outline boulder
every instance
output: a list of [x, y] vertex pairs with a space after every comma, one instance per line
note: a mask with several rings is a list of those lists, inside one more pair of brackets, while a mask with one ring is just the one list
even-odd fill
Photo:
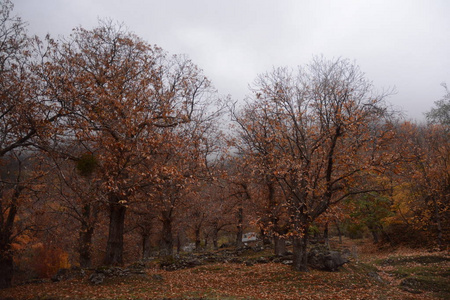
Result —
[[95, 272], [90, 275], [89, 280], [92, 284], [97, 285], [102, 284], [105, 278], [105, 275], [103, 273], [99, 273]]
[[65, 268], [59, 269], [57, 272], [51, 279], [53, 282], [57, 282], [74, 278], [81, 278], [85, 276], [85, 270], [78, 267], [73, 267], [69, 269]]
[[65, 268], [61, 269], [60, 268], [57, 272], [51, 279], [53, 282], [57, 282], [68, 279], [69, 275], [69, 269]]
[[334, 251], [330, 251], [323, 247], [316, 247], [311, 249], [308, 255], [308, 262], [309, 266], [315, 269], [323, 270], [328, 271], [337, 271], [337, 269], [349, 261], [342, 256], [340, 252]]
[[156, 281], [162, 281], [164, 280], [162, 276], [163, 275], [158, 274], [154, 274], [153, 276], [152, 274], [152, 279]]

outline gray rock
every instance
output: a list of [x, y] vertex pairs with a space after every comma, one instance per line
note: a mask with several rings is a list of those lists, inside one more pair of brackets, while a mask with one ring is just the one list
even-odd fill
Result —
[[163, 281], [163, 279], [162, 275], [158, 274], [154, 274], [152, 277], [153, 280], [159, 281]]
[[254, 266], [254, 263], [250, 261], [246, 261], [245, 264], [247, 266]]
[[340, 252], [334, 251], [328, 251], [328, 249], [321, 247], [317, 247], [312, 249], [308, 254], [308, 263], [312, 268], [317, 269], [329, 271], [335, 271], [344, 264], [348, 262], [348, 260], [342, 256]]
[[63, 268], [64, 269], [59, 269], [58, 272], [50, 279], [54, 282], [58, 282], [63, 280], [68, 279], [69, 275], [69, 269]]
[[385, 283], [384, 281], [377, 272], [368, 272], [367, 275], [373, 278], [378, 282], [381, 283]]
[[99, 273], [95, 272], [90, 275], [89, 280], [92, 284], [97, 285], [102, 284], [106, 276], [102, 273]]

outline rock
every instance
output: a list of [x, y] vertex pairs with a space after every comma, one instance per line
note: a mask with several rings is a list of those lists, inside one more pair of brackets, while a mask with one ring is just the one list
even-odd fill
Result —
[[130, 271], [129, 269], [125, 269], [118, 267], [106, 267], [108, 268], [101, 267], [103, 268], [98, 268], [96, 271], [96, 273], [102, 273], [107, 277], [121, 277], [129, 275]]
[[422, 292], [420, 289], [420, 281], [415, 278], [410, 277], [401, 281], [400, 285], [402, 289], [410, 293], [417, 294], [423, 293]]
[[235, 263], [239, 264], [242, 263], [242, 259], [236, 257], [232, 257], [229, 261], [231, 263]]
[[74, 278], [81, 278], [85, 276], [85, 270], [82, 269], [78, 267], [73, 267], [69, 269], [65, 268], [59, 269], [58, 272], [50, 279], [54, 282], [57, 282]]
[[335, 271], [344, 264], [348, 262], [348, 260], [342, 256], [340, 252], [334, 251], [328, 251], [328, 249], [321, 247], [317, 247], [310, 250], [308, 254], [308, 263], [312, 268], [322, 270], [331, 271]]
[[131, 270], [130, 273], [138, 275], [147, 275], [147, 274], [146, 270], [140, 269], [133, 269], [135, 270]]
[[336, 271], [337, 269], [343, 265], [348, 262], [348, 260], [343, 258], [339, 252], [335, 251], [331, 251], [328, 255], [325, 256], [325, 259], [324, 264], [326, 268], [326, 270], [332, 271]]
[[264, 250], [264, 246], [260, 245], [259, 245], [252, 247], [252, 250], [255, 252], [260, 252]]
[[262, 264], [268, 263], [269, 261], [269, 259], [265, 257], [261, 257], [257, 259], [256, 258], [256, 262]]
[[158, 281], [163, 281], [163, 279], [162, 275], [158, 274], [154, 274], [153, 276], [152, 274], [152, 279]]
[[51, 279], [53, 282], [57, 282], [68, 279], [69, 275], [69, 269], [65, 268], [61, 269], [60, 268], [57, 272]]
[[378, 273], [374, 272], [368, 272], [367, 275], [373, 278], [378, 282], [381, 283], [385, 283], [383, 279], [382, 279]]
[[210, 257], [212, 256], [205, 255], [199, 256], [199, 257], [191, 255], [192, 256], [181, 257], [169, 259], [166, 259], [160, 262], [160, 268], [165, 270], [168, 271], [173, 271], [181, 269], [191, 268], [202, 265], [206, 262], [205, 261], [211, 262], [215, 262], [216, 260], [217, 259]]
[[106, 276], [102, 273], [99, 273], [95, 272], [90, 275], [89, 280], [92, 284], [97, 285], [102, 284]]

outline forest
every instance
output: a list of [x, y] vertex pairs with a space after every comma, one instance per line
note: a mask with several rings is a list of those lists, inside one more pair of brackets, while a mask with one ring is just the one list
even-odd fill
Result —
[[[311, 247], [318, 244], [330, 249], [330, 245], [362, 240], [371, 247], [425, 249], [448, 253], [449, 232], [450, 162], [450, 92], [444, 83], [442, 96], [424, 115], [425, 123], [407, 121], [389, 103], [390, 90], [380, 92], [356, 65], [346, 58], [328, 59], [319, 55], [303, 66], [277, 67], [256, 76], [245, 100], [219, 94], [200, 68], [185, 55], [171, 55], [112, 21], [102, 21], [93, 29], [76, 27], [68, 37], [28, 36], [26, 22], [12, 14], [13, 2], [2, 0], [0, 23], [0, 290], [32, 281], [51, 278], [62, 269], [92, 270], [96, 268], [175, 260], [187, 252], [202, 253], [224, 249], [244, 249], [260, 247], [275, 257], [289, 253], [292, 260], [287, 272], [302, 273], [311, 269], [308, 259]], [[257, 241], [245, 242], [247, 233], [257, 235]], [[259, 276], [275, 273], [254, 271]]]

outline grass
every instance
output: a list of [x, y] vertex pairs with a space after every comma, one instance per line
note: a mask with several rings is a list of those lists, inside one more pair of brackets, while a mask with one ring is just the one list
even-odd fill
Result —
[[437, 298], [446, 299], [450, 299], [450, 257], [443, 255], [414, 255], [410, 256], [396, 256], [378, 260], [375, 263], [389, 275], [400, 281], [399, 286], [402, 289], [411, 293], [415, 293], [420, 294], [426, 292], [431, 292]]
[[[282, 299], [436, 299], [450, 299], [450, 257], [442, 253], [427, 253], [400, 251], [393, 253], [364, 253], [364, 247], [359, 247], [359, 257], [346, 265], [338, 272], [325, 272], [314, 270], [307, 273], [295, 272], [287, 265], [272, 263], [249, 265], [242, 263], [213, 263], [192, 268], [168, 272], [155, 267], [147, 268], [147, 275], [133, 275], [126, 277], [107, 278], [103, 284], [96, 286], [89, 284], [87, 278], [69, 280], [56, 283], [40, 283], [18, 286], [0, 291], [0, 299], [45, 299], [49, 300], [58, 299], [198, 299], [206, 300], [217, 299], [233, 300]], [[257, 252], [257, 257], [270, 256], [271, 252]], [[251, 252], [245, 252], [243, 260], [255, 257]]]

